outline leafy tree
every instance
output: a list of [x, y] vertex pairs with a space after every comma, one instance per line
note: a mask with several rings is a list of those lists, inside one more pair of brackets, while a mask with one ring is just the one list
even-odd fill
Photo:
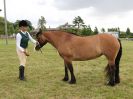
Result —
[[13, 23], [14, 29], [16, 34], [19, 30], [19, 24], [20, 20], [15, 20], [17, 21]]
[[108, 28], [108, 32], [120, 32], [120, 28], [119, 27], [117, 28]]
[[120, 32], [121, 34], [119, 26], [118, 29], [118, 35], [120, 38]]
[[45, 23], [46, 25], [46, 21], [44, 17], [42, 15], [41, 17], [38, 21], [38, 28], [41, 28], [42, 30], [46, 30]]
[[[22, 20], [15, 20], [17, 21], [13, 23], [15, 33], [17, 33], [19, 30], [19, 22]], [[35, 28], [31, 25], [33, 24], [28, 20], [26, 20], [29, 26], [29, 27], [28, 31], [30, 32]]]
[[13, 25], [14, 24], [9, 22], [7, 26], [8, 30], [9, 31], [7, 31], [9, 35], [14, 33], [15, 31]]
[[84, 27], [81, 32], [81, 34], [87, 36], [92, 34], [92, 31], [90, 25], [85, 27]]
[[94, 32], [94, 34], [98, 34], [99, 32], [97, 27], [95, 27]]
[[130, 29], [131, 28], [127, 28], [126, 33], [127, 38], [130, 34], [131, 34]]
[[2, 17], [0, 17], [0, 34], [4, 34], [5, 33], [4, 29], [5, 31], [5, 25], [4, 27], [5, 23], [4, 22], [4, 18]]
[[88, 28], [89, 32], [88, 30], [90, 36], [91, 35], [92, 35], [93, 32], [89, 24]]
[[74, 18], [73, 23], [76, 27], [77, 25], [77, 32], [79, 32], [80, 27], [83, 26], [84, 22], [82, 18], [79, 16], [78, 16]]
[[72, 33], [77, 34], [77, 29], [73, 28], [68, 28], [64, 31]]
[[[4, 18], [2, 17], [0, 17], [0, 34], [3, 34], [4, 36], [5, 32], [5, 25]], [[7, 30], [8, 34], [10, 34], [14, 33], [14, 30], [13, 23], [12, 23], [8, 21], [7, 22], [7, 28], [8, 32]]]
[[104, 34], [105, 30], [104, 27], [103, 29], [102, 27], [101, 32], [103, 32]]

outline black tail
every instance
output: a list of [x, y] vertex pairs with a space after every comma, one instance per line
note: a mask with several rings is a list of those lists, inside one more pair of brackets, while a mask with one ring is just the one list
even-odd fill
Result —
[[116, 68], [115, 73], [115, 81], [116, 83], [120, 83], [119, 71], [119, 67], [120, 61], [122, 54], [122, 45], [120, 40], [118, 39], [120, 46], [120, 48], [116, 58], [115, 61]]

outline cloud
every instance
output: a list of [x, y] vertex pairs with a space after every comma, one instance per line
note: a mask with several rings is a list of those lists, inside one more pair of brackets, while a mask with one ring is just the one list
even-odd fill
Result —
[[60, 10], [78, 10], [80, 9], [93, 7], [99, 11], [103, 13], [107, 13], [118, 12], [132, 10], [133, 8], [132, 3], [133, 5], [133, 0], [55, 0], [54, 5], [56, 7]]
[[[118, 27], [118, 25], [121, 29], [126, 30], [127, 27], [132, 28], [131, 30], [133, 31], [133, 19], [132, 21], [133, 15], [133, 5], [132, 7], [133, 1], [131, 0], [86, 0], [6, 0], [7, 4], [7, 19], [12, 22], [14, 22], [17, 20], [27, 19], [31, 21], [34, 26], [37, 27], [38, 19], [41, 17], [39, 16], [44, 16], [46, 19], [47, 23], [47, 27], [56, 27], [65, 23], [68, 22], [71, 24], [72, 20], [77, 16], [81, 16], [86, 24], [91, 26], [93, 29], [96, 25], [99, 29], [103, 27], [107, 28]], [[3, 0], [0, 0], [0, 9], [4, 10], [3, 9]], [[4, 15], [2, 10], [0, 13], [0, 16], [4, 16]]]

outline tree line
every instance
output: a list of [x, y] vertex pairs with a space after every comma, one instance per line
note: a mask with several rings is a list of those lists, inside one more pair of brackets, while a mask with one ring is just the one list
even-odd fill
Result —
[[[108, 28], [107, 31], [104, 29], [106, 28], [101, 28], [101, 30], [99, 30], [96, 26], [92, 31], [92, 29], [90, 25], [86, 25], [83, 19], [79, 16], [78, 16], [74, 18], [72, 22], [72, 24], [69, 24], [68, 22], [64, 24], [57, 27], [58, 29], [72, 33], [74, 33], [78, 35], [83, 35], [85, 36], [90, 35], [94, 35], [99, 33], [100, 32], [105, 33], [103, 32], [118, 32], [120, 37], [124, 38], [127, 37], [129, 37], [127, 38], [133, 37], [133, 33], [131, 33], [130, 28], [126, 28], [128, 29], [124, 32], [119, 30], [121, 29], [119, 27], [115, 28]], [[17, 33], [19, 31], [19, 27], [18, 25], [20, 20], [16, 20], [14, 23], [7, 21], [8, 31], [9, 36], [10, 34]], [[46, 30], [46, 20], [42, 15], [38, 20], [38, 24], [37, 28], [41, 28], [42, 30]], [[4, 28], [5, 30], [4, 23], [5, 25], [4, 21], [4, 18], [2, 17], [0, 17], [0, 35], [4, 34]], [[35, 29], [32, 24], [31, 21], [27, 20], [26, 21], [28, 22], [29, 26], [29, 32], [31, 32]]]
[[[19, 22], [22, 20], [17, 20], [13, 23], [14, 22], [7, 21], [8, 35], [10, 35], [14, 33], [18, 33], [19, 31]], [[38, 20], [38, 28], [40, 28], [44, 30], [47, 28], [45, 27], [46, 21], [44, 17], [42, 15]], [[5, 33], [5, 25], [4, 18], [2, 17], [0, 17], [0, 35], [4, 35]], [[29, 25], [28, 31], [31, 32], [35, 29], [32, 24], [31, 21], [27, 20], [26, 20]]]
[[126, 32], [122, 31], [121, 32], [119, 27], [113, 28], [108, 28], [106, 32], [105, 28], [101, 28], [101, 30], [99, 30], [96, 26], [93, 31], [90, 25], [86, 25], [83, 19], [79, 16], [78, 16], [74, 18], [72, 22], [72, 24], [66, 23], [64, 25], [60, 25], [59, 27], [60, 29], [64, 29], [65, 31], [74, 33], [80, 35], [94, 35], [99, 33], [99, 32], [103, 33], [108, 32], [117, 32], [118, 34], [121, 38], [124, 38], [129, 37], [127, 38], [132, 37], [133, 37], [133, 33], [131, 33], [130, 28], [127, 28]]

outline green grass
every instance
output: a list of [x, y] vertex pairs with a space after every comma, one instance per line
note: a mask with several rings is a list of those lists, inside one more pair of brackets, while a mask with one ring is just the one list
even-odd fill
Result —
[[42, 49], [43, 51], [43, 55], [39, 52], [34, 52], [33, 50], [33, 46], [31, 43], [29, 47], [30, 57], [27, 58], [26, 75], [27, 80], [25, 81], [20, 81], [18, 78], [18, 69], [19, 63], [18, 58], [16, 52], [15, 44], [15, 40], [9, 40], [9, 45], [5, 45], [5, 40], [0, 40], [0, 99], [133, 99], [133, 57], [132, 59], [133, 51], [133, 42], [131, 41], [122, 41], [123, 49], [123, 55], [122, 57], [120, 69], [121, 83], [117, 85], [114, 87], [110, 87], [105, 85], [106, 81], [104, 75], [104, 69], [107, 63], [107, 61], [104, 56], [94, 60], [79, 62], [73, 62], [74, 65], [75, 75], [77, 79], [77, 84], [73, 85], [68, 84], [68, 82], [64, 82], [60, 80], [64, 77], [64, 65], [63, 61], [59, 56], [56, 50], [48, 44]]

